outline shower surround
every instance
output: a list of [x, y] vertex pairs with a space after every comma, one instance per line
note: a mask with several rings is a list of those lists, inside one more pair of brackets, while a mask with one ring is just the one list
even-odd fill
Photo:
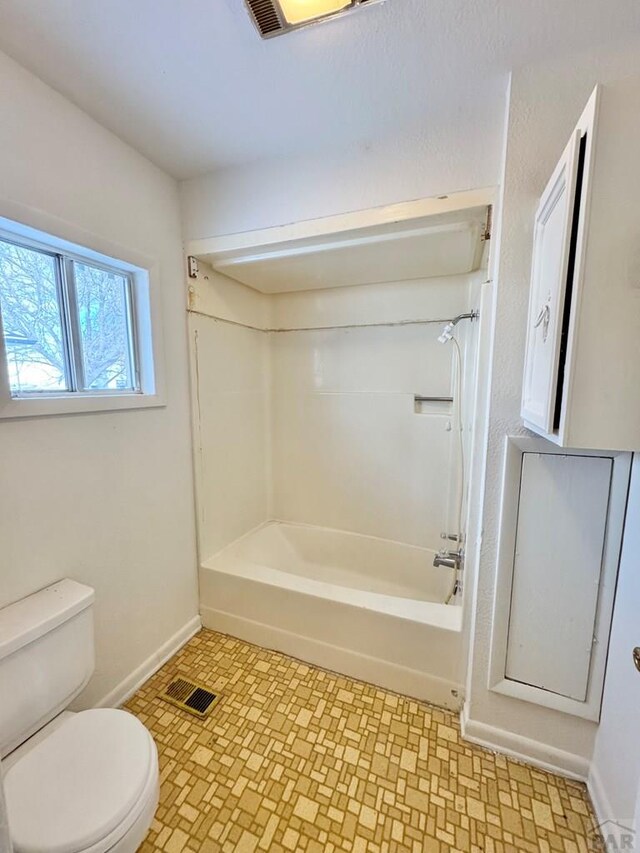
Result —
[[[191, 344], [202, 613], [204, 625], [449, 708], [459, 708], [463, 665], [463, 641], [460, 596], [450, 605], [444, 604], [453, 578], [450, 570], [431, 566], [442, 531], [455, 532], [458, 469], [455, 408], [450, 401], [415, 402], [415, 396], [451, 398], [454, 386], [452, 345], [437, 343], [442, 323], [349, 328], [316, 328], [421, 319], [444, 320], [475, 307], [482, 274], [301, 292], [265, 295], [222, 276], [203, 264], [191, 290], [189, 321]], [[455, 329], [463, 352], [462, 389], [465, 455], [468, 482], [476, 355], [476, 325], [465, 322]]]

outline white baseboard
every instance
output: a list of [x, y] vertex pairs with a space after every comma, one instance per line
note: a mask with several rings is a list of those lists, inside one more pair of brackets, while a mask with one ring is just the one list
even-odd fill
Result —
[[597, 823], [602, 825], [605, 821], [618, 820], [623, 816], [618, 815], [614, 815], [609, 799], [603, 786], [602, 781], [596, 768], [592, 765], [587, 782], [588, 791], [593, 805]]
[[548, 745], [487, 724], [469, 719], [466, 704], [460, 714], [462, 735], [465, 740], [493, 751], [504, 754], [517, 760], [534, 766], [549, 772], [579, 781], [585, 782], [589, 774], [590, 761], [582, 756], [567, 752]]
[[637, 849], [638, 827], [640, 823], [640, 816], [617, 814], [610, 801], [596, 767], [592, 765], [587, 784], [588, 791], [595, 813], [596, 823], [604, 839], [604, 849], [609, 850], [630, 851]]
[[148, 679], [190, 639], [202, 628], [200, 616], [196, 616], [191, 619], [171, 637], [155, 652], [104, 697], [96, 703], [94, 707], [118, 707], [128, 700], [137, 690]]
[[461, 688], [458, 684], [412, 669], [294, 633], [212, 608], [202, 606], [201, 613], [203, 626], [269, 649], [275, 650], [325, 669], [346, 675], [362, 681], [454, 711], [460, 710]]

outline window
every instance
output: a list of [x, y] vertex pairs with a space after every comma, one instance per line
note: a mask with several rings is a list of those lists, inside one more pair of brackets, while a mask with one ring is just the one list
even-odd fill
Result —
[[148, 277], [147, 270], [99, 254], [40, 234], [48, 242], [41, 242], [23, 234], [1, 230], [0, 235], [0, 316], [2, 323], [2, 380], [0, 390], [5, 389], [0, 415], [7, 416], [130, 407], [159, 404], [155, 386]]

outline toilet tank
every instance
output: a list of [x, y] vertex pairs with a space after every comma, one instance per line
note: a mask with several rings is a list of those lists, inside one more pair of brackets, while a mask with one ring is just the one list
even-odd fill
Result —
[[0, 610], [0, 756], [4, 757], [66, 708], [87, 683], [93, 671], [95, 662], [93, 620], [94, 590], [70, 579], [64, 579]]

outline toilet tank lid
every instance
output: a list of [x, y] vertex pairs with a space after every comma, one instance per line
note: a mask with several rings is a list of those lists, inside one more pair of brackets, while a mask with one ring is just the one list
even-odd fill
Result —
[[91, 605], [95, 599], [94, 589], [70, 579], [63, 579], [0, 610], [0, 660], [37, 639]]

